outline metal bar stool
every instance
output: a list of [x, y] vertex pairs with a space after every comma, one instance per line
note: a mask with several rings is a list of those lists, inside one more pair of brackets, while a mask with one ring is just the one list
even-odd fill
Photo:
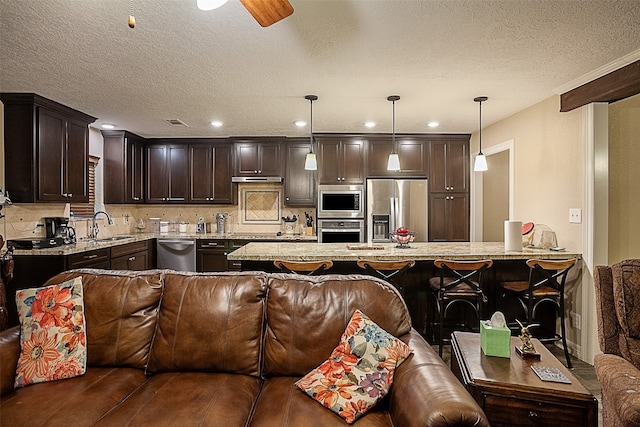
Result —
[[435, 325], [438, 324], [437, 342], [439, 346], [439, 354], [442, 358], [442, 347], [445, 342], [450, 342], [450, 339], [444, 337], [444, 324], [447, 319], [448, 310], [454, 305], [465, 304], [472, 308], [477, 319], [476, 324], [472, 327], [466, 321], [459, 326], [451, 329], [470, 329], [475, 330], [479, 328], [479, 323], [482, 310], [482, 304], [487, 301], [482, 289], [482, 274], [493, 265], [493, 261], [489, 259], [483, 260], [467, 261], [445, 260], [440, 259], [434, 261], [434, 266], [440, 270], [440, 275], [429, 279], [429, 284], [434, 300], [432, 307], [431, 326], [431, 335], [435, 340]]
[[277, 259], [279, 260], [274, 260], [274, 265], [283, 272], [288, 273], [293, 273], [311, 275], [319, 275], [333, 266], [333, 261], [329, 260], [315, 261], [288, 261]]
[[[572, 368], [570, 357], [566, 341], [565, 312], [564, 289], [567, 276], [570, 269], [576, 264], [577, 258], [565, 260], [554, 260], [528, 259], [526, 263], [529, 268], [529, 281], [509, 281], [500, 283], [502, 291], [500, 298], [502, 306], [506, 297], [511, 296], [516, 297], [523, 309], [525, 317], [524, 322], [528, 324], [534, 321], [537, 308], [544, 303], [550, 303], [556, 309], [556, 315], [560, 317], [560, 324], [561, 332], [546, 330], [540, 325], [535, 324], [530, 326], [533, 335], [544, 343], [549, 342], [562, 341], [564, 351], [568, 368]], [[510, 322], [509, 327], [513, 330], [519, 330], [519, 325]]]
[[404, 299], [404, 285], [403, 281], [404, 275], [407, 270], [415, 265], [415, 260], [393, 261], [382, 261], [362, 260], [358, 260], [357, 265], [374, 276], [382, 279], [394, 285]]

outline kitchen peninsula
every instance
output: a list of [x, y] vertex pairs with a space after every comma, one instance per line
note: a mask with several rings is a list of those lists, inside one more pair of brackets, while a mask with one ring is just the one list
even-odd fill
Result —
[[[497, 309], [498, 291], [498, 282], [502, 280], [528, 280], [528, 270], [525, 261], [531, 258], [556, 259], [581, 258], [581, 253], [566, 251], [553, 251], [549, 249], [525, 248], [518, 252], [505, 251], [503, 242], [479, 242], [413, 243], [407, 248], [398, 248], [395, 243], [384, 243], [368, 246], [364, 244], [273, 242], [252, 242], [227, 255], [229, 262], [240, 262], [242, 271], [257, 270], [273, 272], [278, 270], [272, 262], [277, 259], [297, 261], [332, 260], [335, 265], [324, 274], [361, 274], [365, 272], [356, 265], [357, 261], [362, 259], [375, 260], [416, 260], [416, 265], [408, 270], [404, 279], [405, 299], [417, 330], [423, 328], [427, 305], [427, 287], [428, 279], [438, 274], [433, 265], [434, 259], [455, 259], [460, 260], [491, 259], [495, 262], [486, 277], [484, 290], [489, 299], [483, 310], [483, 316], [488, 316]], [[569, 286], [579, 286], [580, 264], [579, 262], [569, 279]]]

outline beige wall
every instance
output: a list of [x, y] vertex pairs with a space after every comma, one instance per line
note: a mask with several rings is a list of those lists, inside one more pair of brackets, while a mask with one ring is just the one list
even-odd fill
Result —
[[583, 182], [584, 176], [582, 138], [582, 115], [580, 109], [565, 113], [559, 113], [559, 97], [554, 96], [483, 129], [483, 146], [489, 147], [513, 139], [515, 158], [515, 194], [513, 219], [547, 225], [556, 232], [559, 245], [573, 251], [582, 252], [582, 224], [570, 224], [568, 220], [569, 208], [583, 208]]
[[504, 241], [504, 221], [509, 219], [509, 152], [505, 150], [491, 155], [487, 155], [488, 170], [483, 173], [483, 200], [482, 204], [483, 208], [483, 241], [488, 242], [499, 242]]
[[640, 183], [640, 95], [629, 98], [609, 105], [609, 227], [608, 232], [609, 238], [608, 247], [609, 261], [610, 265], [629, 258], [640, 258], [640, 191], [638, 187]]

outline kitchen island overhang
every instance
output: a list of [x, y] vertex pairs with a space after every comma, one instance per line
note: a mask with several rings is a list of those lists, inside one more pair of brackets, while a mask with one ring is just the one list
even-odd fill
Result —
[[[525, 261], [532, 258], [549, 259], [562, 259], [577, 258], [578, 262], [570, 274], [565, 290], [570, 299], [580, 294], [574, 290], [581, 285], [582, 265], [582, 254], [571, 251], [556, 251], [548, 249], [524, 248], [520, 251], [506, 251], [503, 242], [449, 242], [411, 243], [409, 248], [398, 248], [395, 243], [375, 243], [376, 249], [349, 249], [353, 245], [344, 243], [252, 242], [227, 255], [229, 261], [240, 262], [242, 271], [260, 271], [275, 272], [279, 271], [272, 261], [279, 259], [293, 261], [308, 261], [329, 260], [333, 261], [333, 266], [323, 274], [367, 274], [357, 266], [357, 260], [386, 260], [391, 261], [416, 260], [415, 266], [406, 271], [403, 285], [405, 302], [409, 309], [414, 327], [426, 337], [427, 333], [427, 317], [433, 303], [428, 296], [428, 279], [439, 274], [435, 269], [433, 261], [439, 259], [473, 260], [484, 259], [493, 259], [493, 267], [487, 272], [483, 290], [489, 301], [483, 305], [481, 318], [488, 319], [497, 309], [502, 309], [509, 318], [519, 317], [520, 304], [514, 303], [500, 305], [500, 281], [527, 281], [529, 272]], [[542, 310], [540, 321], [547, 329], [556, 323], [555, 311], [549, 307]], [[569, 307], [579, 305], [580, 301], [567, 301]]]

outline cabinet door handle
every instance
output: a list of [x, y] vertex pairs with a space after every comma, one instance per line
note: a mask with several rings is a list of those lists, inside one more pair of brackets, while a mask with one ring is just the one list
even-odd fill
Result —
[[134, 256], [130, 257], [129, 256], [128, 261], [133, 261], [137, 258]]
[[254, 174], [257, 174], [258, 172], [258, 170], [254, 170]]
[[262, 174], [262, 170], [258, 170], [258, 174]]
[[538, 415], [537, 413], [533, 411], [529, 411], [528, 416], [529, 419], [532, 420], [536, 420], [538, 419]]
[[92, 255], [90, 255], [84, 256], [84, 259], [93, 259], [98, 257], [98, 255], [94, 254]]
[[141, 199], [138, 197], [133, 197], [134, 202], [135, 201], [139, 201]]

